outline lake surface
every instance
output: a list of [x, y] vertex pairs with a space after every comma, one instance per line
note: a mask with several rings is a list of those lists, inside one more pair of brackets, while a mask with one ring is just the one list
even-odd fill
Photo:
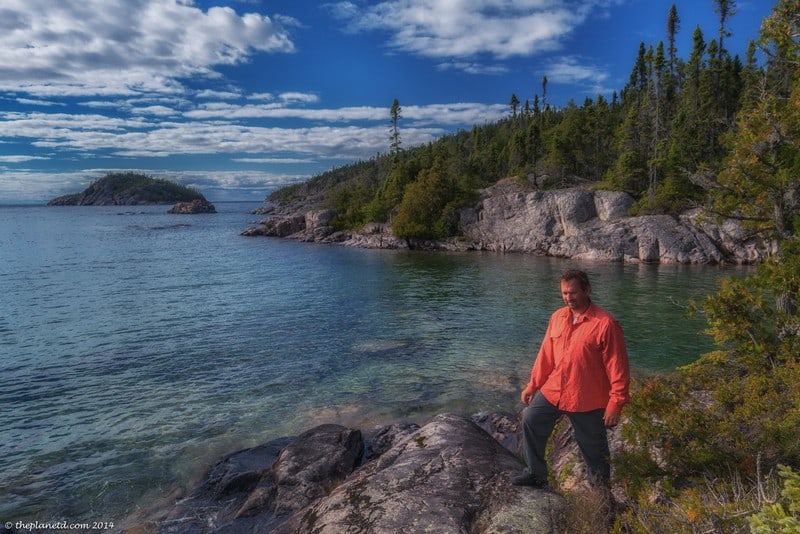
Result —
[[594, 263], [520, 255], [367, 250], [238, 236], [259, 217], [249, 213], [258, 203], [217, 203], [218, 215], [168, 215], [165, 207], [0, 207], [0, 519], [6, 521], [112, 521], [127, 516], [198, 480], [208, 466], [225, 453], [302, 431], [322, 422], [337, 422], [370, 431], [375, 425], [404, 420], [419, 422], [438, 412], [518, 411], [518, 392], [524, 385], [550, 313], [561, 304], [557, 279], [563, 268], [582, 267], [592, 276], [594, 301], [612, 312], [623, 324], [633, 367], [640, 372], [664, 372], [689, 362], [710, 349], [702, 317], [684, 319], [685, 302], [714, 292], [720, 278], [748, 272], [731, 268]]

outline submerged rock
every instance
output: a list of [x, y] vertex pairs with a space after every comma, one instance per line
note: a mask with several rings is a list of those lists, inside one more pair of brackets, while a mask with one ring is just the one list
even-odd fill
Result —
[[193, 214], [216, 213], [215, 205], [203, 199], [195, 199], [190, 202], [178, 202], [167, 212], [173, 214]]
[[325, 424], [314, 428], [295, 438], [283, 438], [266, 443], [258, 447], [237, 452], [225, 457], [212, 467], [202, 483], [187, 497], [178, 501], [173, 508], [157, 514], [148, 521], [127, 529], [134, 532], [137, 528], [159, 533], [212, 532], [270, 532], [289, 515], [327, 494], [360, 464], [363, 456], [364, 444], [360, 431], [346, 428], [339, 425]]

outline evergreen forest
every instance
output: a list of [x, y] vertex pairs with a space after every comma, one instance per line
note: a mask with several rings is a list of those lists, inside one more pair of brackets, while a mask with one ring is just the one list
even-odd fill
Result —
[[588, 496], [571, 497], [570, 532], [599, 532], [605, 524], [614, 532], [800, 533], [800, 190], [800, 0], [778, 0], [742, 59], [726, 50], [727, 24], [737, 10], [733, 0], [712, 0], [720, 19], [717, 33], [708, 36], [696, 27], [688, 56], [679, 58], [674, 40], [683, 23], [674, 5], [665, 16], [665, 41], [640, 45], [627, 85], [609, 99], [599, 97], [559, 108], [547, 104], [547, 79], [542, 79], [541, 93], [523, 102], [511, 94], [506, 119], [449, 135], [426, 146], [402, 148], [402, 107], [392, 103], [389, 153], [326, 172], [305, 183], [278, 190], [269, 199], [277, 202], [318, 195], [339, 214], [336, 225], [353, 228], [368, 222], [390, 222], [397, 236], [439, 238], [454, 235], [458, 209], [476, 201], [479, 189], [502, 179], [513, 179], [528, 188], [553, 188], [574, 185], [627, 191], [636, 198], [636, 213], [673, 213], [691, 205], [705, 208], [710, 215], [736, 218], [770, 245], [771, 255], [749, 276], [727, 278], [714, 295], [688, 306], [688, 312], [704, 314], [716, 349], [670, 375], [637, 378], [622, 430], [625, 450], [614, 457], [614, 476], [625, 505], [620, 511], [592, 505]]
[[396, 98], [391, 106], [387, 153], [325, 172], [304, 183], [283, 188], [270, 195], [271, 202], [322, 194], [325, 206], [338, 212], [334, 224], [340, 228], [357, 228], [369, 222], [392, 222], [393, 232], [400, 237], [443, 238], [455, 235], [458, 209], [476, 202], [479, 189], [511, 176], [526, 188], [553, 188], [579, 184], [597, 188], [626, 191], [637, 199], [633, 214], [673, 213], [706, 200], [710, 176], [717, 176], [728, 163], [735, 148], [738, 116], [762, 103], [768, 94], [787, 99], [796, 66], [765, 43], [751, 42], [745, 57], [733, 56], [724, 48], [728, 22], [735, 13], [735, 2], [714, 0], [720, 20], [716, 34], [707, 37], [698, 26], [692, 30], [693, 48], [684, 59], [676, 49], [676, 37], [684, 24], [674, 4], [665, 16], [665, 40], [654, 43], [641, 43], [626, 86], [608, 98], [600, 96], [558, 107], [548, 104], [546, 76], [534, 97], [521, 101], [516, 94], [510, 95], [507, 118], [447, 135], [425, 146], [402, 148], [402, 108]]

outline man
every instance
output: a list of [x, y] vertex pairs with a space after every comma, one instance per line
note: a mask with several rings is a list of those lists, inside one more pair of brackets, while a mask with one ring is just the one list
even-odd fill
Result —
[[584, 271], [568, 270], [560, 278], [561, 294], [566, 306], [553, 313], [537, 357], [532, 368], [530, 381], [521, 393], [521, 400], [526, 406], [522, 414], [523, 446], [527, 467], [522, 474], [512, 480], [513, 485], [540, 487], [547, 485], [546, 443], [560, 415], [567, 415], [571, 421], [578, 446], [587, 464], [590, 484], [607, 488], [610, 483], [610, 456], [606, 428], [618, 424], [622, 408], [629, 400], [630, 371], [623, 332], [618, 322], [607, 312], [592, 302], [590, 298], [591, 288], [588, 276]]

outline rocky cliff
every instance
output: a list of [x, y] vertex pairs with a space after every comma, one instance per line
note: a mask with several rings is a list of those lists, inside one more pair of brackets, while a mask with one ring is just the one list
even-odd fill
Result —
[[459, 250], [483, 250], [526, 253], [558, 257], [631, 262], [702, 264], [734, 263], [739, 264], [755, 263], [764, 258], [766, 248], [762, 242], [749, 236], [738, 222], [731, 220], [719, 221], [707, 216], [699, 209], [689, 210], [678, 216], [664, 215], [627, 216], [634, 199], [624, 192], [595, 191], [579, 188], [544, 191], [525, 191], [510, 182], [501, 182], [483, 191], [480, 202], [460, 213], [459, 227], [462, 237], [442, 242], [400, 239], [392, 234], [390, 225], [369, 224], [357, 232], [337, 232], [329, 225], [335, 213], [328, 210], [312, 210], [295, 214], [283, 207], [276, 209], [256, 227], [245, 230], [242, 235], [261, 235], [375, 248], [417, 248]]

